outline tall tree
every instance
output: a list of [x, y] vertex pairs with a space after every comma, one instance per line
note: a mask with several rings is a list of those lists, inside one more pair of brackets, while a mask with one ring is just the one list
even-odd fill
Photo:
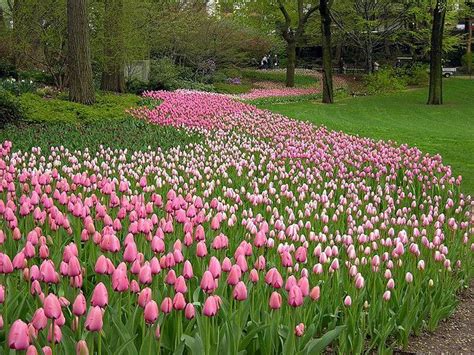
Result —
[[282, 0], [277, 0], [278, 6], [285, 19], [284, 23], [280, 22], [277, 24], [279, 28], [281, 36], [282, 36], [286, 43], [287, 60], [286, 71], [286, 87], [294, 87], [294, 83], [296, 62], [296, 47], [298, 43], [301, 40], [304, 33], [305, 27], [312, 14], [319, 8], [319, 5], [310, 6], [306, 12], [304, 11], [305, 5], [303, 0], [297, 0], [297, 16], [296, 27], [292, 26], [292, 19]]
[[86, 0], [67, 0], [67, 18], [68, 40], [68, 64], [69, 86], [69, 100], [85, 104], [91, 104], [95, 102], [94, 87], [93, 83], [88, 27], [87, 5]]
[[332, 9], [331, 14], [332, 18], [338, 27], [346, 36], [350, 41], [349, 45], [355, 47], [363, 53], [366, 69], [369, 73], [373, 72], [374, 52], [388, 45], [389, 39], [398, 32], [403, 31], [403, 21], [406, 16], [407, 9], [409, 8], [409, 2], [402, 0], [346, 0], [337, 2], [337, 9]]
[[428, 104], [433, 105], [439, 105], [443, 103], [442, 86], [442, 61], [443, 37], [445, 18], [447, 6], [447, 0], [437, 0], [436, 5], [433, 11], [433, 18], [431, 39], [430, 58], [430, 72], [429, 91]]
[[322, 103], [334, 103], [333, 85], [332, 72], [331, 37], [331, 17], [330, 10], [334, 0], [320, 0], [319, 9], [321, 20], [322, 48], [322, 66], [323, 88], [323, 92]]
[[123, 0], [105, 0], [104, 25], [104, 61], [101, 82], [101, 89], [107, 91], [119, 92], [120, 93], [125, 91], [124, 68], [124, 44], [123, 21]]

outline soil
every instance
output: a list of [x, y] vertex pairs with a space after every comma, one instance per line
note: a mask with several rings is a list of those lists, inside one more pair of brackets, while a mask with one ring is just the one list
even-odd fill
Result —
[[402, 351], [395, 352], [395, 354], [403, 355], [414, 354], [454, 354], [458, 355], [465, 354], [474, 354], [474, 280], [472, 280], [469, 288], [463, 291], [459, 296], [460, 302], [452, 316], [441, 322], [436, 330], [432, 333], [426, 332], [417, 337], [412, 337], [409, 341], [408, 347]]

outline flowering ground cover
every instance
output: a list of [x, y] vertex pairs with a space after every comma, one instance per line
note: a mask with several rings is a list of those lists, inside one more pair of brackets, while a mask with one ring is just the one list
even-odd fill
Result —
[[145, 97], [162, 103], [130, 110], [135, 117], [200, 136], [202, 140], [164, 150], [151, 148], [130, 151], [100, 147], [96, 150], [34, 149], [27, 151], [15, 150], [15, 142], [4, 141], [0, 153], [0, 273], [1, 333], [3, 348], [60, 354], [83, 354], [182, 353], [203, 354], [244, 352], [254, 354], [287, 353], [312, 354], [323, 351], [329, 344], [342, 353], [389, 349], [393, 345], [406, 345], [410, 333], [433, 328], [456, 307], [455, 292], [471, 278], [474, 244], [468, 227], [472, 200], [458, 191], [462, 179], [454, 176], [438, 155], [428, 155], [413, 147], [352, 136], [290, 119], [219, 94], [179, 91], [145, 93]]

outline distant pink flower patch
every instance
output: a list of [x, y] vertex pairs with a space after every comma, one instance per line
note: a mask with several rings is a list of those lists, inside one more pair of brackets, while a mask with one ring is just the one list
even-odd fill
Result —
[[248, 93], [240, 95], [239, 96], [240, 99], [251, 100], [263, 98], [276, 97], [283, 97], [296, 96], [311, 95], [319, 93], [321, 89], [314, 87], [316, 88], [277, 88], [273, 89], [261, 88], [253, 89]]

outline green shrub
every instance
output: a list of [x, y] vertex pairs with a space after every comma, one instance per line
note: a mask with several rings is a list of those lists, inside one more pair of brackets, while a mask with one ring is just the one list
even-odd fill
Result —
[[53, 85], [55, 84], [52, 75], [40, 70], [30, 70], [26, 71], [21, 71], [17, 74], [21, 80], [30, 81], [46, 85]]
[[126, 88], [127, 92], [133, 94], [137, 95], [141, 95], [144, 91], [150, 90], [152, 89], [150, 84], [146, 82], [137, 79], [133, 79], [126, 82]]
[[36, 94], [43, 98], [54, 98], [58, 97], [59, 94], [60, 96], [60, 91], [54, 87], [50, 86], [46, 86], [39, 88], [36, 90]]
[[474, 57], [472, 54], [472, 52], [468, 54], [467, 53], [463, 55], [461, 59], [464, 71], [465, 70], [468, 74], [469, 70], [469, 62], [470, 64], [471, 71], [473, 70], [474, 66]]
[[8, 61], [4, 59], [0, 59], [0, 78], [16, 77], [17, 73], [16, 74], [15, 66], [13, 65]]
[[0, 127], [3, 128], [5, 124], [12, 123], [16, 123], [23, 118], [22, 110], [19, 102], [17, 98], [9, 92], [5, 90], [0, 88]]
[[160, 89], [171, 90], [175, 88], [176, 82], [180, 79], [181, 71], [179, 67], [170, 59], [165, 57], [157, 60], [152, 61], [150, 68], [150, 80], [149, 80], [151, 88], [155, 89]]
[[407, 85], [412, 86], [424, 86], [428, 85], [429, 81], [429, 73], [428, 69], [426, 65], [418, 64], [410, 68], [410, 69], [406, 74], [405, 78]]
[[217, 71], [220, 73], [224, 74], [226, 78], [241, 78], [243, 77], [242, 70], [238, 68], [227, 68]]
[[228, 77], [224, 72], [220, 71], [216, 71], [211, 78], [212, 83], [222, 83], [227, 81]]
[[389, 68], [384, 68], [386, 69], [381, 69], [376, 72], [369, 74], [364, 77], [364, 90], [369, 94], [376, 94], [393, 92], [400, 91], [406, 89], [406, 79], [402, 76], [397, 75], [393, 69]]

